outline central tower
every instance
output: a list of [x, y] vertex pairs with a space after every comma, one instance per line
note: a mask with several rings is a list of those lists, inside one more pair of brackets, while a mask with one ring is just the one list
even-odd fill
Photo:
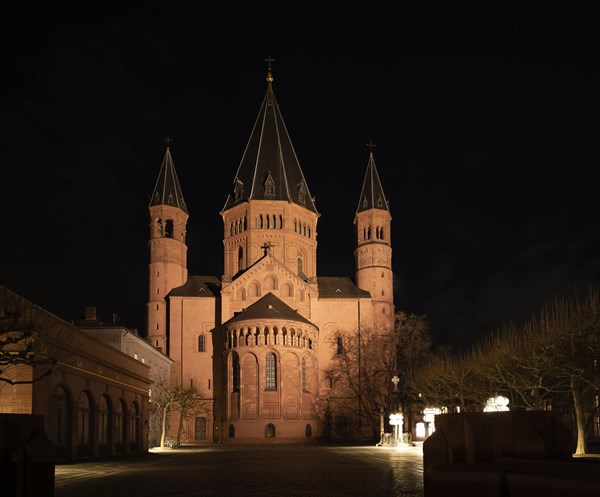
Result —
[[319, 216], [282, 117], [273, 90], [272, 59], [268, 58], [267, 90], [233, 182], [233, 192], [229, 194], [221, 213], [224, 225], [224, 272], [221, 280], [227, 282], [249, 267], [264, 255], [268, 253], [285, 265], [287, 269], [309, 283], [316, 281], [317, 220]]

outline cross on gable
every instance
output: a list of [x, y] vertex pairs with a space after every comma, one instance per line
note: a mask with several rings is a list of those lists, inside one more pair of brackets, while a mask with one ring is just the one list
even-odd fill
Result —
[[270, 251], [272, 247], [272, 246], [271, 242], [265, 242], [262, 246], [264, 253], [264, 255], [270, 255]]

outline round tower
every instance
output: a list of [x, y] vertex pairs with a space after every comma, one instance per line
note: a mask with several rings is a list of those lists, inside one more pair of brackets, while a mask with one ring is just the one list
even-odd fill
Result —
[[187, 221], [189, 217], [175, 170], [169, 147], [167, 147], [160, 172], [149, 204], [150, 224], [150, 234], [149, 245], [150, 251], [149, 274], [148, 327], [147, 336], [151, 339], [152, 345], [162, 350], [165, 355], [169, 353], [166, 304], [165, 297], [172, 289], [184, 284], [187, 279], [187, 248], [185, 240]]
[[357, 210], [354, 221], [356, 229], [355, 269], [355, 280], [358, 287], [371, 293], [373, 301], [373, 324], [377, 328], [389, 331], [393, 328], [394, 318], [391, 230], [391, 216], [375, 164], [371, 145], [369, 159]]

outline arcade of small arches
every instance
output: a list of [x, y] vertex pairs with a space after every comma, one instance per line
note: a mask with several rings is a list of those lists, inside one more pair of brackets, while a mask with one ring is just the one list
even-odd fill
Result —
[[[249, 297], [260, 297], [263, 290], [265, 291], [278, 290], [281, 297], [295, 298], [298, 301], [305, 301], [305, 291], [299, 287], [295, 289], [291, 282], [284, 282], [278, 287], [277, 280], [274, 276], [270, 275], [264, 278], [262, 287], [258, 281], [252, 281], [245, 287], [238, 288], [235, 292], [235, 300], [244, 301]], [[301, 269], [301, 264], [298, 265]]]
[[141, 444], [142, 430], [140, 421], [141, 409], [137, 401], [129, 402], [122, 398], [113, 400], [109, 394], [101, 394], [97, 403], [92, 392], [81, 390], [76, 401], [67, 386], [60, 385], [55, 387], [51, 397], [51, 429], [50, 437], [56, 448], [56, 459], [68, 459], [72, 457], [89, 457], [99, 455], [113, 455], [139, 452], [142, 448]]
[[261, 346], [265, 345], [284, 346], [313, 349], [315, 344], [314, 335], [314, 331], [301, 329], [293, 327], [281, 327], [273, 325], [255, 325], [229, 329], [224, 332], [224, 348], [229, 349], [236, 348], [242, 346]]
[[376, 226], [372, 227], [371, 225], [367, 225], [359, 229], [359, 237], [361, 242], [372, 240], [385, 240], [384, 229], [382, 226]]
[[[255, 217], [255, 227], [261, 229], [283, 229], [284, 225], [284, 219], [282, 215], [268, 214], [261, 214]], [[248, 229], [247, 217], [245, 215], [242, 218], [229, 222], [229, 235], [232, 236], [244, 232]], [[311, 225], [299, 219], [294, 218], [293, 222], [294, 232], [310, 238], [312, 237], [312, 232]], [[171, 223], [171, 233], [172, 231], [172, 221]]]
[[[173, 219], [165, 219], [158, 217], [153, 220], [152, 227], [153, 225], [153, 231], [152, 236], [158, 238], [175, 238], [175, 227]], [[185, 230], [181, 230], [179, 234], [180, 241], [184, 241], [185, 235]]]

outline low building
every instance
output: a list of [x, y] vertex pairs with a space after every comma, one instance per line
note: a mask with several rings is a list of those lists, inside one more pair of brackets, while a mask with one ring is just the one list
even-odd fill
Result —
[[76, 327], [5, 287], [0, 286], [0, 398], [0, 413], [43, 415], [46, 433], [56, 449], [56, 461], [64, 461], [92, 457], [144, 452], [148, 450], [150, 366], [83, 332]]
[[137, 330], [124, 327], [117, 322], [108, 325], [97, 318], [96, 307], [90, 306], [85, 308], [85, 317], [77, 322], [78, 328], [87, 334], [113, 347], [138, 361], [149, 366], [150, 390], [150, 399], [148, 429], [148, 441], [149, 447], [160, 446], [161, 428], [161, 419], [160, 410], [156, 408], [152, 402], [152, 394], [157, 391], [158, 384], [170, 385], [170, 373], [173, 360], [151, 345], [150, 341], [139, 336]]

